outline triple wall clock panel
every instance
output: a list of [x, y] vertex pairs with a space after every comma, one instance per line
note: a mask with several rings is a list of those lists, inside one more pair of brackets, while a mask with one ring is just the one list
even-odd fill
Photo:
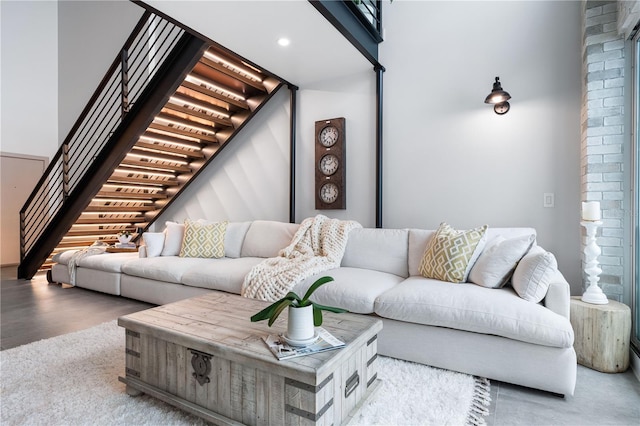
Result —
[[346, 190], [345, 117], [315, 121], [315, 208], [320, 210], [331, 209], [346, 209]]

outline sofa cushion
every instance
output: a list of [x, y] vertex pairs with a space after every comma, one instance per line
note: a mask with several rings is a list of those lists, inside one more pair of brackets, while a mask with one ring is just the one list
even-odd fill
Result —
[[278, 252], [290, 244], [293, 237], [299, 226], [298, 224], [270, 221], [257, 220], [252, 222], [246, 234], [241, 253], [242, 257], [257, 257], [266, 258], [278, 256]]
[[427, 244], [435, 234], [435, 230], [410, 229], [409, 232], [408, 265], [409, 276], [413, 276], [420, 275], [419, 269]]
[[325, 305], [343, 308], [355, 313], [369, 314], [374, 312], [374, 303], [377, 297], [401, 282], [403, 278], [393, 274], [373, 270], [347, 267], [340, 267], [317, 274], [306, 279], [295, 286], [293, 290], [302, 298], [311, 285], [319, 278], [323, 276], [332, 276], [335, 280], [322, 286], [314, 292], [311, 298], [315, 302]]
[[165, 239], [164, 246], [162, 251], [161, 256], [178, 256], [181, 248], [184, 237], [184, 224], [182, 224], [170, 221], [168, 221], [164, 224], [166, 225], [165, 231]]
[[138, 252], [124, 252], [122, 253], [103, 253], [84, 257], [78, 260], [77, 265], [78, 267], [87, 268], [109, 272], [121, 272], [123, 265], [132, 260], [138, 259]]
[[457, 230], [443, 222], [427, 245], [419, 270], [424, 277], [457, 283], [466, 281], [470, 270], [483, 248], [486, 240], [486, 233], [487, 225], [469, 230]]
[[180, 284], [183, 274], [187, 271], [201, 267], [212, 260], [201, 258], [183, 258], [176, 256], [160, 256], [162, 257], [144, 258], [138, 258], [130, 261], [122, 265], [122, 271], [124, 274], [161, 281]]
[[225, 291], [237, 294], [240, 294], [245, 275], [256, 265], [262, 261], [262, 258], [249, 257], [237, 258], [211, 259], [203, 264], [199, 264], [198, 267], [185, 271], [181, 279], [182, 284], [189, 286]]
[[408, 277], [407, 255], [408, 247], [408, 230], [394, 229], [356, 228], [349, 232], [348, 241], [342, 261], [341, 266], [375, 270], [376, 271], [391, 273], [403, 277]]
[[161, 232], [144, 232], [142, 236], [145, 248], [145, 257], [155, 257], [160, 256], [164, 247], [165, 233]]
[[185, 224], [184, 239], [180, 251], [180, 257], [218, 258], [223, 257], [225, 253], [224, 240], [227, 226], [227, 222], [217, 222], [204, 224], [187, 220]]
[[504, 286], [511, 276], [521, 258], [528, 252], [535, 240], [535, 235], [531, 234], [512, 238], [506, 239], [500, 235], [488, 242], [478, 259], [471, 269], [468, 281], [489, 288], [499, 288]]
[[375, 313], [383, 317], [413, 323], [445, 327], [479, 333], [496, 335], [525, 342], [555, 347], [568, 348], [573, 345], [574, 334], [569, 319], [555, 313], [541, 305], [528, 302], [517, 296], [512, 288], [490, 289], [467, 283], [452, 285], [446, 282], [420, 277], [411, 277], [379, 296], [375, 303]]
[[512, 285], [518, 295], [529, 302], [538, 303], [544, 298], [550, 285], [550, 280], [555, 276], [557, 269], [557, 262], [554, 255], [539, 246], [534, 246], [521, 260], [515, 270], [512, 279]]
[[225, 257], [232, 258], [237, 258], [241, 257], [241, 252], [243, 243], [247, 232], [252, 222], [230, 222], [227, 226], [224, 243], [225, 247]]

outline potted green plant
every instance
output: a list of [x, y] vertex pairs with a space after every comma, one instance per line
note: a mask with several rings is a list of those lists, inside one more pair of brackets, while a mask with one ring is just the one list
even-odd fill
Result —
[[310, 300], [311, 295], [321, 286], [334, 280], [331, 276], [324, 276], [315, 281], [309, 288], [302, 298], [298, 296], [295, 292], [289, 292], [281, 299], [275, 302], [251, 317], [252, 322], [268, 320], [268, 326], [272, 326], [275, 321], [285, 308], [289, 308], [289, 317], [286, 336], [289, 341], [298, 342], [305, 342], [314, 338], [314, 327], [321, 326], [323, 321], [322, 310], [338, 313], [349, 312], [341, 308], [327, 306], [319, 304]]
[[123, 244], [127, 243], [132, 239], [132, 235], [130, 231], [128, 230], [123, 230], [119, 232], [117, 236], [119, 242]]

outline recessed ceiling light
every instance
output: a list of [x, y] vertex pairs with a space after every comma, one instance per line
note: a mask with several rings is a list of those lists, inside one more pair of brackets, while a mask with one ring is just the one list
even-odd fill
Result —
[[290, 44], [290, 40], [286, 38], [283, 37], [279, 38], [278, 41], [277, 41], [279, 45], [285, 47], [283, 46], [288, 46]]

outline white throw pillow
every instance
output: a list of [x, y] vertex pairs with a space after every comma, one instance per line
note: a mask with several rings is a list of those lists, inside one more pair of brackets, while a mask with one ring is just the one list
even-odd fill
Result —
[[144, 243], [146, 247], [146, 257], [155, 257], [160, 256], [162, 252], [164, 247], [165, 235], [163, 232], [145, 232], [142, 236]]
[[478, 285], [489, 288], [500, 288], [504, 286], [511, 276], [517, 264], [529, 250], [535, 240], [535, 235], [531, 234], [513, 238], [506, 239], [500, 235], [488, 242], [486, 246], [471, 270], [469, 276], [469, 281]]
[[165, 231], [164, 230], [165, 236], [164, 246], [160, 256], [178, 256], [180, 252], [182, 246], [182, 242], [184, 237], [184, 224], [180, 224], [175, 222], [167, 221]]
[[554, 255], [546, 251], [541, 246], [534, 246], [521, 260], [515, 270], [512, 279], [512, 285], [518, 295], [522, 298], [530, 302], [539, 303], [545, 296], [548, 290], [551, 279], [557, 270], [557, 262]]

